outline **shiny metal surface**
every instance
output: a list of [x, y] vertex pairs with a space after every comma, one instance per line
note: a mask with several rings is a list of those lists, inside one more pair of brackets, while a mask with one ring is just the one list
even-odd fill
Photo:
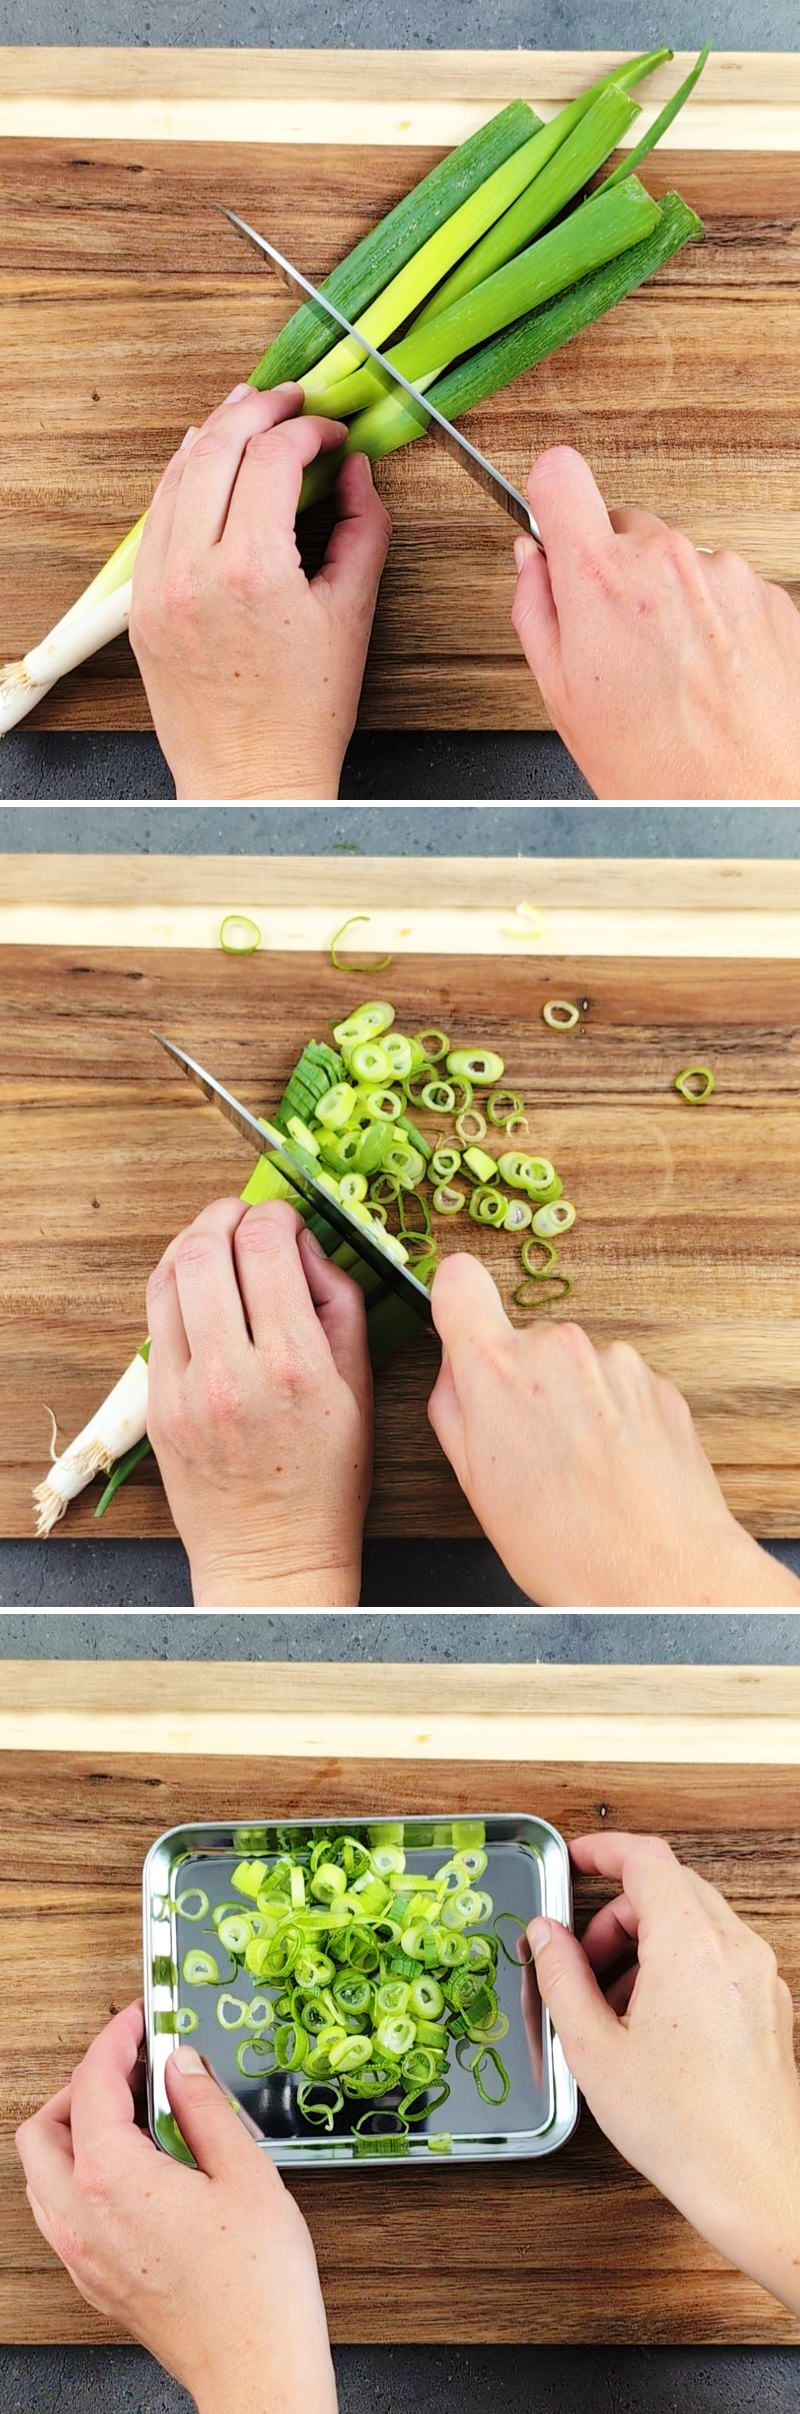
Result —
[[426, 420], [431, 437], [457, 459], [486, 494], [506, 511], [543, 550], [539, 529], [525, 497], [487, 458], [471, 440], [442, 414], [433, 403], [397, 370], [329, 298], [325, 295], [273, 245], [236, 214], [220, 205], [231, 224], [267, 256], [290, 283], [321, 308], [343, 333], [354, 339], [362, 351], [369, 355], [387, 379], [402, 391], [414, 409]]
[[[154, 2137], [175, 2152], [164, 2074], [167, 2060], [178, 2039], [161, 2025], [188, 2001], [200, 2016], [192, 2040], [257, 2127], [278, 2164], [355, 2171], [391, 2163], [392, 2169], [525, 2158], [551, 2153], [566, 2141], [577, 2120], [577, 2090], [539, 1997], [532, 1963], [518, 1967], [500, 1953], [496, 1988], [510, 2026], [500, 2048], [512, 2085], [502, 2108], [483, 2103], [470, 2075], [449, 2054], [447, 2075], [451, 2091], [446, 2103], [410, 2135], [407, 2155], [355, 2155], [351, 2123], [365, 2107], [345, 2102], [330, 2136], [306, 2124], [297, 2109], [295, 2081], [288, 2074], [246, 2079], [235, 2062], [238, 2031], [225, 2031], [216, 2019], [217, 1987], [183, 1988], [179, 1974], [186, 1951], [195, 1945], [216, 1949], [210, 1909], [230, 1895], [230, 1872], [245, 1848], [235, 1840], [240, 1829], [216, 1823], [184, 1826], [167, 1832], [151, 1846], [143, 1871], [143, 1926], [149, 2120]], [[526, 1922], [541, 1911], [571, 1925], [571, 1891], [568, 1852], [561, 1836], [547, 1821], [526, 1815], [488, 1814], [485, 1821], [488, 1862], [485, 1883], [493, 1897], [493, 1917], [506, 1910]], [[268, 1860], [278, 1850], [278, 1837], [301, 1842], [322, 1829], [364, 1837], [371, 1822], [362, 1817], [325, 1820], [322, 1810], [317, 1821], [247, 1821], [247, 1831], [263, 1830], [267, 1842], [247, 1846]], [[404, 1817], [404, 1842], [410, 1868], [432, 1869], [451, 1848], [453, 1818]], [[175, 1895], [199, 1884], [209, 1897], [209, 1911], [204, 1924], [180, 1916]], [[452, 2151], [442, 2157], [427, 2148], [428, 2128], [452, 2133]], [[383, 1808], [374, 1814], [375, 1822], [397, 1815]]]

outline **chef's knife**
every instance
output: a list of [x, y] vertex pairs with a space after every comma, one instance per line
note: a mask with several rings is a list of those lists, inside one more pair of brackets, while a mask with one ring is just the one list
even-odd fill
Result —
[[284, 1136], [265, 1126], [208, 1072], [178, 1046], [154, 1031], [153, 1035], [210, 1102], [216, 1105], [258, 1155], [269, 1155], [289, 1183], [315, 1209], [402, 1300], [414, 1311], [421, 1321], [432, 1328], [432, 1311], [428, 1290], [408, 1268], [394, 1260], [369, 1231], [294, 1155]]
[[272, 244], [236, 214], [220, 205], [229, 222], [267, 256], [289, 281], [313, 302], [374, 361], [385, 377], [400, 390], [427, 422], [432, 439], [457, 458], [479, 486], [515, 520], [543, 551], [539, 529], [525, 497], [453, 423], [382, 354], [327, 296], [323, 293]]

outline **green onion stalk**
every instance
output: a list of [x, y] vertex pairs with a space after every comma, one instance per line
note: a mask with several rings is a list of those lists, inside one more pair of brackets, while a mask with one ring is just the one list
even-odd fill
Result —
[[[636, 56], [596, 81], [544, 126], [526, 102], [514, 100], [441, 162], [339, 263], [321, 289], [379, 346], [395, 335], [397, 363], [454, 419], [555, 349], [639, 284], [701, 227], [682, 203], [664, 228], [664, 215], [633, 182], [625, 159], [587, 203], [579, 198], [637, 115], [630, 88], [673, 55], [663, 48]], [[309, 410], [351, 418], [345, 451], [362, 450], [374, 461], [425, 432], [427, 421], [392, 392], [382, 394], [380, 375], [362, 366], [352, 338], [332, 343], [332, 324], [317, 304], [303, 303], [255, 365], [249, 382], [260, 391], [290, 380], [303, 384]], [[146, 517], [142, 515], [82, 594], [39, 644], [0, 670], [0, 735], [18, 724], [56, 683], [129, 626], [134, 568]], [[707, 45], [689, 76], [629, 157], [637, 165], [674, 117], [705, 64]], [[314, 465], [306, 482], [300, 508], [331, 487], [338, 465], [329, 459]], [[592, 278], [617, 269], [616, 279], [594, 286]], [[556, 296], [564, 307], [546, 318]]]

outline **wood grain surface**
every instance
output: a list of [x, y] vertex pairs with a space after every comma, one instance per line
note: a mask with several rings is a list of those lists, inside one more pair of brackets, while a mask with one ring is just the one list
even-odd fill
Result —
[[[617, 958], [397, 957], [388, 983], [401, 1027], [441, 1021], [459, 1037], [500, 1044], [508, 1076], [531, 1103], [530, 1144], [553, 1157], [580, 1215], [561, 1257], [575, 1281], [570, 1307], [598, 1343], [624, 1336], [685, 1389], [732, 1508], [764, 1536], [800, 1533], [800, 1262], [797, 1239], [800, 964], [757, 961]], [[322, 954], [262, 953], [236, 964], [205, 949], [15, 947], [2, 951], [0, 986], [6, 1031], [3, 1095], [4, 1177], [0, 1199], [0, 1374], [0, 1532], [31, 1532], [31, 1487], [43, 1468], [51, 1405], [63, 1439], [78, 1430], [143, 1335], [145, 1277], [172, 1233], [218, 1193], [240, 1189], [250, 1169], [232, 1132], [160, 1058], [149, 1031], [163, 1029], [258, 1107], [273, 1106], [304, 1037], [322, 1034], [365, 983], [333, 975]], [[432, 1437], [424, 1411], [436, 1358], [424, 1336], [379, 1378], [373, 1533], [460, 1534], [475, 1528]], [[154, 1470], [122, 1489], [107, 1525], [95, 1526], [91, 1492], [72, 1508], [59, 1534], [163, 1534], [171, 1527]], [[692, 1110], [671, 1089], [676, 1070], [698, 1060], [715, 1066], [718, 1088], [711, 1107]], [[587, 1000], [579, 1029], [567, 1037], [546, 1030], [539, 1011], [547, 993]], [[509, 1302], [518, 1259], [510, 1235], [483, 1234], [481, 1248]]]
[[[222, 913], [240, 907], [258, 922], [264, 951], [318, 952], [328, 957], [331, 937], [348, 914], [368, 914], [370, 927], [349, 934], [375, 955], [499, 955], [535, 963], [539, 956], [725, 958], [800, 961], [800, 863], [795, 859], [678, 859], [575, 857], [253, 856], [89, 854], [67, 854], [3, 856], [0, 898], [0, 945], [218, 949]], [[523, 931], [515, 910], [523, 902], [536, 907], [537, 923]]]
[[[115, 2334], [75, 2293], [29, 2219], [12, 2146], [14, 2125], [64, 2080], [99, 2024], [141, 1989], [139, 1894], [143, 1854], [159, 1831], [187, 1819], [417, 1811], [537, 1810], [572, 1835], [606, 1824], [661, 1831], [771, 1942], [799, 2001], [797, 1770], [531, 1762], [460, 1768], [457, 1762], [392, 1768], [390, 1785], [371, 1757], [343, 1762], [327, 1752], [306, 1760], [175, 1758], [106, 1755], [98, 1748], [71, 1755], [0, 1754], [0, 1808], [5, 1844], [0, 1909], [4, 1980], [0, 2010], [0, 2336], [4, 2341], [95, 2341]], [[800, 2343], [800, 2325], [719, 2258], [606, 2145], [585, 2112], [573, 2141], [552, 2160], [490, 2172], [367, 2174], [296, 2184], [314, 2236], [333, 2337], [339, 2341], [479, 2341]], [[604, 1890], [581, 1884], [575, 1909], [579, 1929]], [[42, 1937], [47, 1932], [47, 1978], [43, 1983]]]
[[[0, 94], [0, 177], [5, 197], [0, 274], [5, 323], [0, 438], [4, 509], [0, 554], [0, 657], [24, 651], [68, 605], [147, 500], [170, 449], [252, 363], [287, 315], [286, 296], [224, 225], [215, 203], [230, 202], [319, 278], [450, 144], [514, 90], [551, 107], [608, 62], [605, 54], [443, 54], [410, 62], [407, 54], [294, 54], [221, 55], [230, 65], [203, 69], [202, 53], [58, 53], [7, 53], [5, 102]], [[567, 439], [586, 452], [610, 504], [639, 501], [683, 525], [698, 543], [733, 546], [800, 598], [800, 448], [796, 407], [800, 353], [800, 64], [791, 58], [726, 54], [681, 120], [680, 145], [646, 163], [645, 178], [656, 195], [675, 183], [704, 218], [707, 234], [640, 293], [506, 394], [482, 405], [469, 422], [481, 446], [517, 481], [541, 446]], [[396, 524], [362, 702], [362, 726], [541, 727], [544, 713], [510, 630], [510, 539], [496, 509], [429, 443], [395, 455], [378, 473]], [[33, 720], [46, 727], [144, 727], [148, 710], [126, 642], [120, 641], [45, 698]], [[272, 117], [286, 138], [255, 142], [235, 110], [256, 109], [272, 77]], [[59, 411], [37, 407], [44, 360]]]
[[[362, 1759], [368, 1746], [373, 1760], [491, 1761], [510, 1765], [541, 1761], [703, 1764], [800, 1765], [800, 1667], [570, 1664], [568, 1680], [561, 1665], [437, 1663], [433, 1680], [427, 1663], [202, 1662], [0, 1661], [0, 1751], [144, 1753], [155, 1763], [164, 1755], [305, 1758]], [[794, 1652], [800, 1657], [800, 1619]]]

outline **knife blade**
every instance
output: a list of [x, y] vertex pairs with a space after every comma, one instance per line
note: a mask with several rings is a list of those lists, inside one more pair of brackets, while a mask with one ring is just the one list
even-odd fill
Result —
[[426, 1288], [409, 1269], [393, 1260], [364, 1226], [295, 1158], [281, 1134], [279, 1141], [240, 1101], [188, 1054], [161, 1034], [150, 1033], [212, 1104], [216, 1105], [258, 1155], [269, 1155], [295, 1190], [351, 1245], [356, 1252], [432, 1331], [433, 1323], [430, 1296]]
[[285, 255], [233, 211], [218, 205], [233, 227], [266, 255], [287, 279], [320, 309], [372, 359], [389, 382], [402, 391], [408, 401], [426, 419], [431, 437], [457, 459], [476, 484], [533, 538], [540, 551], [544, 551], [540, 531], [525, 497], [452, 422], [381, 353], [328, 297], [321, 292]]

